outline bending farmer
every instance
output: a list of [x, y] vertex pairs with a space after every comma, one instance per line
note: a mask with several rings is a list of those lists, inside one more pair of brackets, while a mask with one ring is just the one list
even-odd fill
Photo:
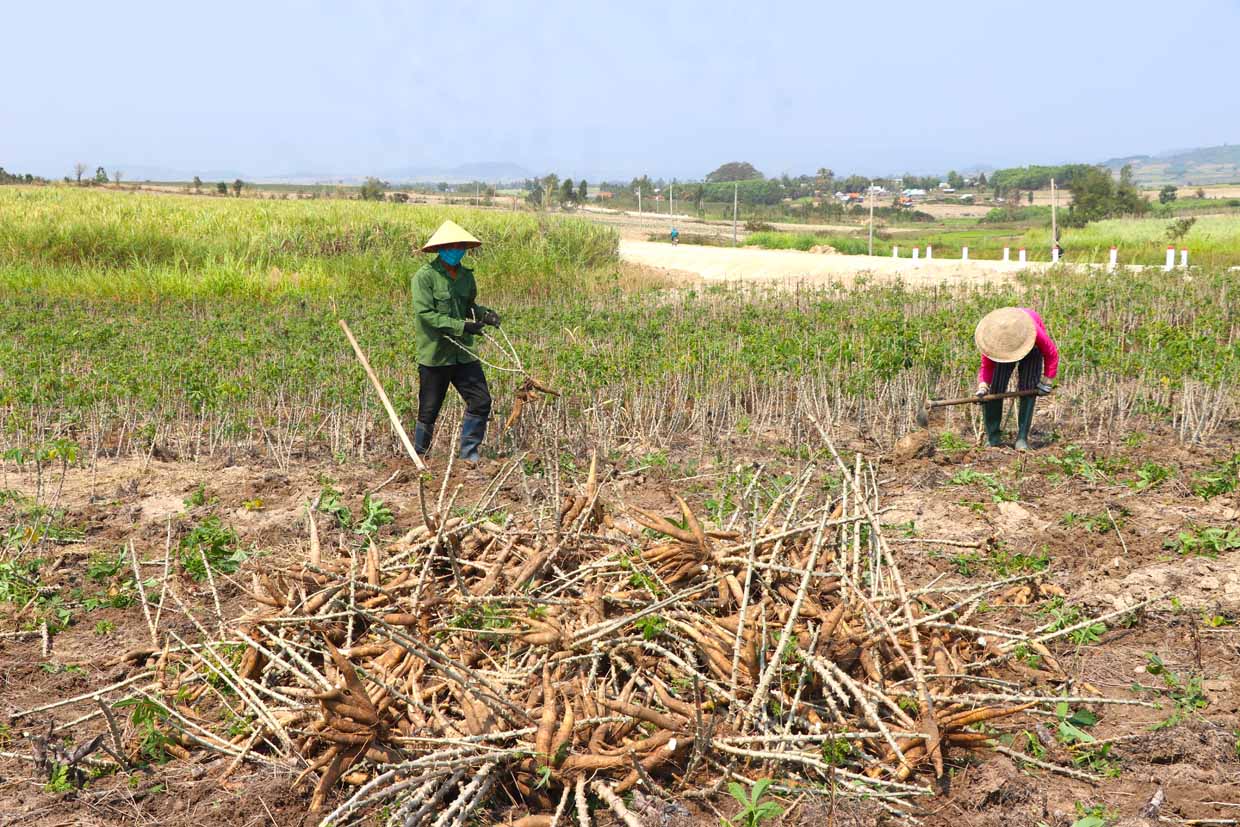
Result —
[[478, 463], [492, 403], [484, 372], [475, 352], [483, 325], [499, 326], [501, 320], [495, 312], [476, 303], [477, 289], [472, 270], [460, 264], [467, 250], [483, 243], [452, 221], [445, 221], [421, 249], [437, 256], [418, 270], [412, 278], [412, 289], [419, 381], [418, 415], [415, 437], [415, 450], [424, 457], [429, 451], [436, 422], [449, 385], [454, 386], [466, 404], [460, 438], [460, 459], [473, 463]]
[[[1009, 307], [990, 312], [978, 324], [975, 333], [975, 342], [982, 355], [977, 396], [1005, 392], [1014, 369], [1018, 373], [1017, 390], [1037, 390], [1039, 396], [1049, 394], [1052, 389], [1051, 381], [1057, 374], [1059, 359], [1058, 350], [1039, 315], [1033, 309]], [[1003, 400], [993, 400], [982, 403], [983, 417], [989, 445], [1000, 446]], [[1020, 451], [1028, 450], [1028, 438], [1036, 399], [1033, 395], [1019, 398], [1018, 433], [1015, 448]]]

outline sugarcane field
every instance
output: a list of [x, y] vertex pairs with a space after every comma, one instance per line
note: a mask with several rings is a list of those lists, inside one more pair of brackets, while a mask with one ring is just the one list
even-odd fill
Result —
[[[65, 31], [75, 50], [37, 76], [14, 67], [0, 181], [0, 826], [593, 827], [1123, 827], [1240, 825], [1240, 149], [1205, 144], [1240, 132], [1240, 115], [1206, 95], [1228, 75], [1224, 50], [1199, 49], [1200, 88], [1173, 87], [1159, 61], [1184, 58], [1111, 2], [1086, 9], [1052, 0], [1021, 25], [1059, 60], [979, 72], [951, 38], [992, 36], [1018, 17], [1010, 7], [731, 9], [719, 6], [431, 8], [421, 3], [280, 10], [226, 2], [156, 15], [134, 3], [73, 11], [85, 32], [124, 31], [137, 50]], [[852, 61], [835, 45], [830, 71], [789, 37], [885, 26], [892, 13], [940, 45]], [[1179, 102], [1134, 138], [1113, 128], [1127, 94], [1163, 88]], [[1202, 45], [1240, 23], [1237, 9], [1220, 3], [1171, 27]], [[920, 97], [930, 73], [965, 71], [988, 106]], [[63, 22], [53, 8], [14, 10], [13, 32], [48, 32]], [[1086, 47], [1105, 28], [1135, 71], [1115, 82], [1108, 57]], [[202, 41], [256, 43], [205, 63], [182, 39]], [[39, 38], [12, 38], [10, 56], [33, 65]], [[762, 43], [766, 61], [736, 65], [731, 56]], [[842, 110], [841, 89], [883, 88]], [[1048, 77], [1057, 94], [1052, 125], [1041, 116]]]

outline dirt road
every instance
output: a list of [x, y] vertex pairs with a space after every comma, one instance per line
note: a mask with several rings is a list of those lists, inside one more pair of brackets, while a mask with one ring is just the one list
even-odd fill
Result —
[[1024, 265], [994, 261], [924, 260], [896, 259], [889, 256], [831, 255], [798, 251], [702, 246], [621, 239], [620, 256], [625, 261], [714, 282], [789, 282], [815, 284], [852, 284], [861, 274], [870, 280], [903, 281], [913, 285], [954, 284], [972, 284], [1006, 280], [1023, 269], [1047, 267], [1036, 263]]

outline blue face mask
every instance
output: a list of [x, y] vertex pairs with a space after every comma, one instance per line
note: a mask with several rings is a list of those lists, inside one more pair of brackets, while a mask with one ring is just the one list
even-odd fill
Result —
[[446, 264], [452, 267], [458, 266], [462, 260], [467, 250], [460, 248], [454, 249], [443, 249], [439, 251], [438, 255]]

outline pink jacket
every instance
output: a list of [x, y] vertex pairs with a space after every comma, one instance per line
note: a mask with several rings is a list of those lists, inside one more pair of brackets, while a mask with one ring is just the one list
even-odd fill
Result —
[[[1031, 317], [1034, 322], [1036, 330], [1035, 346], [1043, 356], [1043, 375], [1051, 379], [1056, 378], [1059, 362], [1059, 353], [1057, 347], [1047, 331], [1044, 323], [1038, 313], [1029, 308], [1020, 308]], [[992, 381], [996, 363], [987, 356], [982, 355], [980, 368], [978, 374], [978, 380], [988, 384]]]

